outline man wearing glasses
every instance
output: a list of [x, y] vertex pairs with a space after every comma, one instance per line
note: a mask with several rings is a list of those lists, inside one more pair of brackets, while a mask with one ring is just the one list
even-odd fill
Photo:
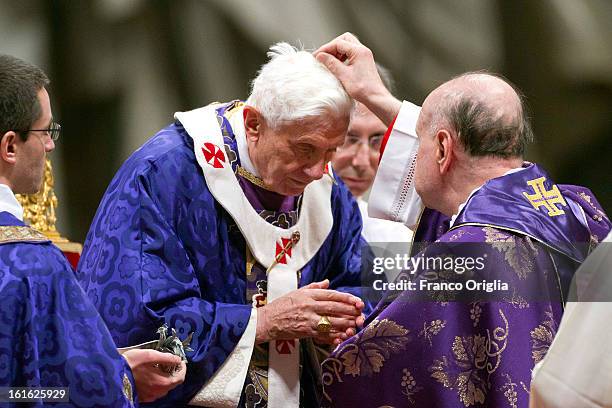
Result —
[[[121, 358], [104, 323], [80, 287], [69, 264], [60, 251], [44, 235], [24, 224], [23, 209], [13, 194], [34, 194], [40, 189], [44, 174], [46, 154], [54, 150], [61, 128], [53, 119], [49, 95], [46, 88], [50, 80], [39, 68], [9, 55], [0, 55], [0, 300], [0, 402], [34, 402], [37, 406], [46, 402], [68, 401], [75, 406], [133, 407], [136, 399], [146, 402], [161, 397], [184, 380], [186, 369], [179, 357], [151, 350], [130, 350]], [[179, 365], [182, 369], [172, 376], [162, 371], [160, 365]]]
[[[352, 115], [345, 142], [338, 150], [332, 161], [334, 170], [343, 180], [357, 201], [363, 221], [362, 236], [370, 243], [407, 243], [411, 241], [412, 233], [407, 227], [401, 224], [368, 216], [368, 209], [367, 196], [372, 185], [378, 168], [381, 144], [387, 128], [384, 123], [361, 103], [357, 103], [356, 108]], [[377, 64], [378, 72], [388, 90], [393, 91], [393, 81], [387, 69]]]

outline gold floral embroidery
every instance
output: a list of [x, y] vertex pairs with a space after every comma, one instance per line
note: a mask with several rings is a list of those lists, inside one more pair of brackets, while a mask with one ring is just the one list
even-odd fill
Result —
[[592, 201], [592, 197], [583, 192], [579, 192], [578, 195], [585, 201], [589, 204], [591, 208], [597, 212], [597, 214], [593, 215], [593, 219], [596, 221], [600, 222], [604, 219], [608, 219], [608, 218], [604, 212], [595, 205]]
[[516, 241], [514, 236], [507, 233], [491, 227], [484, 227], [482, 232], [485, 232], [485, 242], [491, 244], [492, 248], [497, 250], [504, 255], [505, 259], [520, 279], [526, 279], [528, 274], [533, 272], [535, 268], [534, 260], [538, 253], [538, 248], [534, 245], [529, 237]]
[[405, 367], [402, 372], [403, 373], [401, 381], [402, 393], [406, 396], [408, 400], [411, 405], [415, 404], [415, 400], [413, 398], [414, 395], [420, 391], [423, 387], [417, 386], [416, 382], [410, 371]]
[[370, 324], [361, 333], [357, 335], [355, 342], [348, 344], [338, 352], [339, 357], [342, 361], [344, 369], [344, 374], [348, 374], [354, 376], [370, 376], [374, 373], [379, 373], [386, 360], [393, 354], [395, 354], [404, 349], [409, 340], [408, 335], [409, 331], [400, 325], [387, 319], [381, 321], [375, 320]]
[[503, 374], [507, 380], [505, 384], [500, 388], [500, 391], [503, 391], [506, 398], [511, 408], [517, 408], [517, 403], [518, 399], [516, 389], [517, 384], [512, 382], [511, 376], [507, 374]]
[[333, 402], [332, 401], [331, 397], [327, 394], [326, 389], [330, 386], [336, 381], [341, 382], [341, 378], [343, 368], [343, 364], [338, 358], [330, 357], [323, 362], [323, 370], [321, 379], [324, 386], [322, 391], [324, 399], [329, 402]]
[[505, 301], [509, 303], [515, 308], [521, 309], [528, 308], [529, 304], [524, 297], [518, 295], [517, 290], [518, 289], [514, 288], [512, 290], [512, 296], [508, 298], [507, 296], [504, 300]]
[[539, 325], [531, 331], [532, 349], [532, 356], [535, 365], [542, 360], [546, 354], [556, 333], [556, 324], [553, 317], [552, 308], [549, 307], [549, 310], [545, 312], [546, 317], [540, 325]]
[[446, 321], [438, 319], [436, 319], [427, 324], [427, 322], [423, 322], [423, 329], [419, 333], [418, 337], [423, 337], [428, 340], [431, 347], [432, 345], [432, 340], [433, 336], [437, 335], [446, 325]]
[[489, 376], [497, 370], [501, 362], [501, 357], [507, 345], [509, 330], [508, 321], [500, 308], [498, 311], [504, 323], [504, 327], [496, 327], [492, 333], [487, 329], [486, 337], [479, 334], [468, 336], [455, 336], [452, 347], [452, 357], [442, 356], [442, 360], [434, 360], [433, 364], [429, 369], [431, 376], [447, 388], [456, 390], [462, 403], [467, 407], [480, 403], [484, 403], [487, 393], [491, 386]]
[[467, 232], [465, 229], [460, 229], [448, 238], [448, 241], [451, 242], [458, 240], [458, 239], [463, 237]]
[[482, 309], [480, 306], [479, 302], [474, 302], [470, 310], [470, 318], [473, 322], [473, 327], [475, 327], [478, 325], [482, 311]]

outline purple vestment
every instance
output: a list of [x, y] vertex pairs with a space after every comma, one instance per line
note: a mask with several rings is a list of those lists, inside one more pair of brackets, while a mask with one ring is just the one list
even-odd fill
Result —
[[323, 365], [324, 406], [345, 407], [528, 407], [531, 369], [545, 354], [554, 336], [561, 317], [563, 300], [572, 274], [591, 249], [610, 229], [610, 223], [591, 193], [582, 187], [554, 186], [544, 171], [534, 164], [524, 170], [488, 181], [467, 203], [449, 231], [447, 218], [427, 209], [415, 236], [429, 242], [418, 256], [427, 259], [443, 256], [453, 259], [482, 256], [484, 268], [459, 274], [453, 268], [419, 267], [403, 276], [413, 282], [441, 283], [460, 282], [466, 286], [468, 280], [497, 280], [507, 283], [509, 289], [492, 292], [458, 293], [433, 289], [428, 291], [406, 290], [381, 302], [367, 325], [360, 333], [339, 346]]

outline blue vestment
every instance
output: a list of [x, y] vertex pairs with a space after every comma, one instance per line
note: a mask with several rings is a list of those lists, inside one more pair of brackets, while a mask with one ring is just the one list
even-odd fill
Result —
[[[78, 278], [105, 321], [118, 346], [128, 346], [155, 339], [157, 328], [164, 323], [176, 329], [181, 340], [193, 331], [192, 353], [188, 353], [188, 370], [185, 382], [157, 404], [177, 406], [187, 403], [217, 371], [237, 344], [246, 328], [252, 309], [252, 283], [246, 277], [247, 250], [244, 238], [235, 222], [211, 194], [194, 154], [193, 141], [178, 121], [163, 129], [140, 148], [124, 163], [106, 191], [88, 234], [78, 269]], [[346, 187], [340, 182], [333, 187], [330, 200], [335, 224], [319, 251], [301, 271], [299, 286], [329, 278], [332, 288], [358, 293], [352, 288], [360, 286], [361, 256], [361, 220], [358, 207]], [[221, 109], [218, 118], [223, 134], [227, 159], [234, 169], [240, 163], [236, 141]], [[260, 212], [261, 216], [268, 220], [266, 212]]]
[[[0, 213], [0, 387], [67, 387], [70, 401], [57, 406], [102, 407], [134, 407], [135, 401], [133, 379], [129, 366], [119, 354], [103, 321], [80, 287], [69, 264], [59, 249], [48, 240], [7, 212]], [[33, 406], [42, 406], [43, 402], [29, 403]]]

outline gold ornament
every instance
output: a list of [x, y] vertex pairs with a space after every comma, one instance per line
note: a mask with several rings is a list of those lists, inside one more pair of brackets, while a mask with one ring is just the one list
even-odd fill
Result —
[[42, 186], [38, 193], [32, 194], [16, 194], [16, 198], [22, 206], [24, 211], [24, 222], [36, 230], [41, 232], [63, 251], [81, 253], [82, 245], [78, 243], [71, 242], [66, 238], [62, 237], [56, 228], [56, 208], [59, 203], [54, 191], [54, 180], [50, 158], [47, 158]]

